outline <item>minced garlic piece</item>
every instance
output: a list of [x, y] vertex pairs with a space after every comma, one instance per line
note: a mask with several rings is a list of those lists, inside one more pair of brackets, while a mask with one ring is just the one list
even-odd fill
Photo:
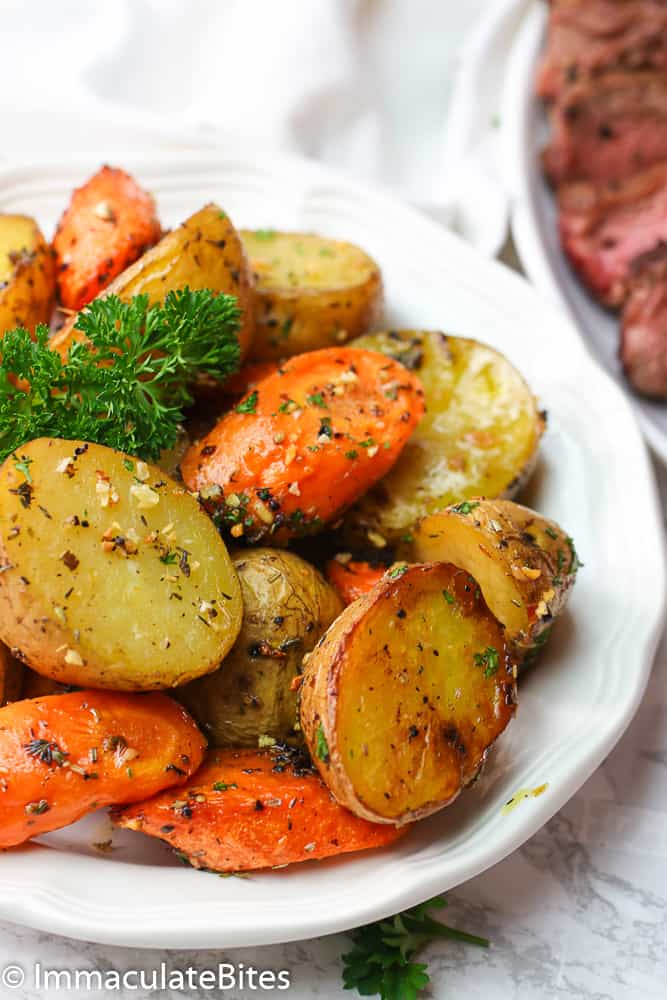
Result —
[[70, 665], [83, 666], [84, 662], [82, 658], [78, 652], [74, 649], [68, 648], [64, 658], [65, 662]]
[[382, 548], [386, 547], [387, 543], [385, 538], [377, 532], [373, 530], [368, 530], [367, 535], [368, 539], [374, 547], [378, 548]]
[[58, 463], [55, 470], [58, 473], [67, 473], [71, 466], [75, 463], [72, 457], [68, 456]]
[[149, 486], [145, 484], [133, 484], [130, 488], [130, 495], [136, 500], [138, 508], [141, 510], [149, 509], [156, 506], [160, 500], [159, 494]]

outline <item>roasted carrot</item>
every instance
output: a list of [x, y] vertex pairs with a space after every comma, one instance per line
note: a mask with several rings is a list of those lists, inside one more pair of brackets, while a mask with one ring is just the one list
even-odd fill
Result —
[[87, 690], [11, 703], [0, 710], [0, 848], [15, 846], [35, 836], [68, 825], [98, 807], [141, 800], [188, 779], [202, 761], [205, 741], [187, 711], [164, 694], [133, 695]]
[[68, 309], [78, 310], [89, 302], [121, 272], [159, 239], [161, 230], [153, 197], [138, 186], [130, 175], [120, 169], [104, 166], [81, 187], [75, 190], [57, 228], [52, 244], [56, 257], [57, 283], [61, 304]]
[[336, 558], [327, 562], [326, 567], [326, 576], [345, 604], [349, 604], [365, 594], [381, 579], [388, 567], [373, 565], [367, 562], [351, 560], [343, 563]]
[[275, 373], [261, 380], [204, 438], [187, 452], [181, 465], [187, 488], [198, 492], [220, 525], [229, 528], [233, 537], [247, 536], [252, 542], [270, 534], [278, 541], [316, 532], [342, 512], [391, 468], [424, 412], [423, 391], [417, 378], [397, 361], [377, 353], [348, 347], [323, 349], [289, 358]]
[[385, 845], [397, 839], [404, 831], [391, 826], [376, 824], [357, 818], [335, 801], [302, 752], [282, 747], [264, 751], [246, 750], [226, 750], [210, 751], [204, 764], [192, 779], [178, 790], [161, 793], [151, 800], [114, 811], [112, 817], [117, 824], [165, 840], [195, 867], [218, 871], [239, 871], [277, 867]]

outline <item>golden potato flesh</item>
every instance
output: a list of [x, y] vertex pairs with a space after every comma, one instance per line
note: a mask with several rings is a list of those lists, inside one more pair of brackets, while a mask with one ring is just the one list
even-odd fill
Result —
[[226, 549], [212, 523], [193, 497], [160, 470], [105, 447], [82, 442], [42, 438], [26, 444], [0, 466], [0, 638], [35, 670], [57, 681], [75, 685], [122, 690], [143, 690], [174, 687], [216, 668], [237, 637], [242, 613], [239, 584]]
[[241, 631], [234, 646], [218, 670], [187, 685], [179, 691], [179, 698], [195, 718], [213, 746], [257, 747], [261, 739], [267, 737], [283, 742], [302, 742], [298, 729], [297, 694], [294, 682], [300, 672], [303, 655], [309, 652], [343, 607], [338, 595], [315, 568], [294, 553], [267, 548], [241, 550], [232, 560], [241, 585], [244, 610]]
[[426, 414], [391, 471], [352, 508], [345, 521], [345, 534], [355, 541], [369, 540], [375, 544], [408, 542], [419, 518], [458, 500], [481, 495], [489, 497], [514, 495], [533, 469], [545, 423], [531, 392], [519, 372], [498, 352], [473, 340], [447, 336], [439, 332], [402, 330], [367, 334], [353, 345], [387, 354], [417, 373], [425, 392]]
[[421, 818], [448, 804], [476, 774], [492, 744], [515, 712], [515, 670], [501, 627], [486, 606], [475, 581], [465, 572], [444, 562], [394, 568], [367, 595], [348, 605], [307, 660], [301, 692], [301, 722], [313, 759], [336, 799], [356, 814], [373, 821], [400, 824]]
[[580, 564], [573, 541], [558, 524], [517, 503], [505, 500], [474, 500], [460, 503], [426, 517], [416, 526], [413, 551], [419, 560], [446, 560], [470, 573], [478, 582], [489, 608], [505, 627], [507, 636], [515, 651], [522, 658], [536, 651], [546, 640], [554, 621], [566, 604]]
[[[191, 290], [208, 289], [215, 293], [223, 293], [236, 296], [242, 312], [242, 321], [239, 336], [242, 360], [249, 351], [254, 330], [252, 279], [240, 238], [227, 214], [216, 204], [208, 204], [164, 237], [122, 273], [102, 292], [100, 298], [114, 293], [125, 301], [138, 294], [148, 294], [150, 304], [162, 302], [169, 291], [188, 286]], [[51, 344], [64, 353], [72, 341], [84, 335], [73, 328], [76, 318], [72, 317], [54, 337]]]
[[252, 357], [258, 360], [275, 359], [340, 344], [367, 331], [379, 317], [382, 305], [382, 280], [378, 266], [363, 250], [352, 244], [311, 234], [265, 230], [242, 230], [241, 235], [255, 278], [255, 314], [256, 328]]
[[55, 295], [55, 265], [52, 253], [35, 221], [30, 217], [22, 215], [0, 214], [0, 336], [16, 327], [24, 327], [32, 332], [38, 323], [49, 323]]

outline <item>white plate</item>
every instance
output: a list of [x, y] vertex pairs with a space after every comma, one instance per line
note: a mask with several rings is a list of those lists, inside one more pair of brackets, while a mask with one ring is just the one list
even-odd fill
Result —
[[633, 393], [623, 374], [618, 355], [620, 339], [620, 318], [597, 303], [570, 267], [559, 241], [555, 200], [540, 168], [539, 153], [548, 135], [547, 122], [542, 104], [534, 95], [535, 71], [543, 42], [547, 11], [543, 2], [532, 4], [517, 35], [509, 62], [504, 93], [502, 120], [506, 179], [512, 193], [512, 230], [523, 268], [541, 292], [566, 308], [585, 338], [592, 353], [629, 396], [651, 447], [663, 461], [667, 463], [667, 403], [651, 401]]
[[[175, 224], [210, 198], [220, 201], [239, 225], [303, 228], [357, 241], [378, 258], [386, 279], [389, 323], [434, 327], [484, 340], [505, 352], [523, 371], [550, 414], [541, 462], [527, 499], [567, 527], [576, 540], [585, 563], [571, 603], [540, 666], [522, 682], [519, 715], [494, 751], [485, 777], [451, 807], [418, 825], [392, 849], [240, 879], [224, 879], [179, 866], [164, 845], [134, 833], [114, 834], [114, 852], [100, 855], [92, 845], [108, 837], [108, 821], [100, 814], [25, 848], [0, 854], [0, 917], [79, 938], [126, 945], [169, 947], [217, 947], [287, 941], [340, 930], [383, 916], [458, 884], [502, 859], [540, 828], [582, 784], [615, 744], [635, 711], [647, 679], [661, 623], [665, 585], [659, 518], [648, 458], [627, 400], [588, 356], [570, 320], [542, 300], [519, 276], [474, 254], [462, 241], [383, 193], [355, 186], [334, 172], [299, 159], [278, 156], [179, 156], [163, 153], [153, 161], [128, 158], [124, 165], [156, 194], [164, 223]], [[17, 165], [0, 171], [0, 210], [31, 212], [50, 232], [72, 189], [99, 164], [89, 162]], [[517, 790], [548, 783], [545, 793], [503, 816], [501, 807]]]

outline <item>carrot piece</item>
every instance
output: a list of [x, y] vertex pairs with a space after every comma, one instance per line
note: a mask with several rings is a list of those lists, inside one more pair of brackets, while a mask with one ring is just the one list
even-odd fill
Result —
[[73, 193], [70, 203], [59, 223], [53, 241], [53, 247], [56, 257], [57, 283], [60, 301], [67, 309], [78, 310], [88, 303], [120, 273], [160, 238], [161, 230], [152, 196], [142, 189], [129, 174], [117, 168], [104, 167]]
[[375, 566], [367, 562], [352, 560], [346, 563], [341, 563], [336, 558], [327, 562], [326, 567], [326, 576], [345, 604], [349, 604], [369, 592], [372, 588], [382, 577], [386, 571], [386, 566]]
[[186, 453], [181, 468], [188, 489], [199, 492], [220, 525], [229, 527], [233, 537], [247, 536], [252, 542], [270, 534], [279, 541], [316, 532], [341, 513], [391, 468], [424, 412], [423, 391], [417, 378], [400, 363], [376, 352], [347, 347], [325, 349], [291, 357], [275, 373], [261, 380], [204, 438]]
[[138, 801], [188, 779], [203, 760], [205, 741], [187, 711], [164, 694], [133, 695], [91, 690], [84, 690], [12, 703], [0, 709], [0, 848], [12, 847], [40, 834], [66, 826], [93, 810], [106, 805]]
[[274, 867], [382, 846], [397, 840], [405, 830], [388, 825], [372, 823], [358, 818], [337, 803], [302, 752], [281, 747], [268, 750], [224, 750], [210, 751], [204, 764], [187, 784], [175, 792], [165, 792], [148, 801], [114, 811], [112, 817], [118, 825], [161, 838], [171, 845], [195, 867], [218, 871], [240, 871]]

